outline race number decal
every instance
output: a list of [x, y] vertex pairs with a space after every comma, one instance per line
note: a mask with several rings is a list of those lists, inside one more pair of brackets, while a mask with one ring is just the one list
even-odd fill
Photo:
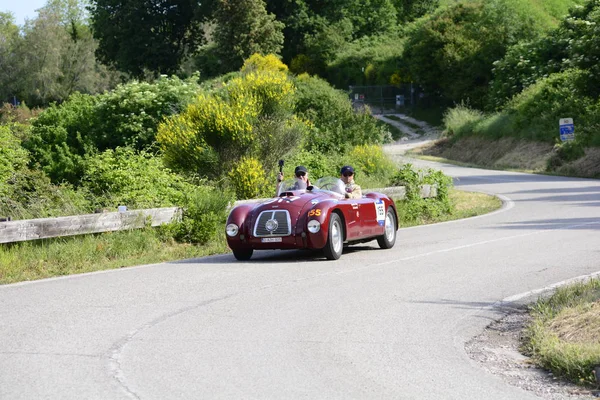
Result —
[[385, 205], [383, 200], [378, 200], [373, 204], [375, 204], [376, 214], [377, 221], [380, 226], [383, 226], [385, 222]]
[[265, 204], [280, 203], [285, 202], [290, 203], [300, 198], [299, 196], [292, 196], [290, 197], [278, 198], [274, 198], [270, 200], [268, 200], [261, 204]]
[[321, 216], [321, 209], [313, 209], [308, 212], [308, 217], [317, 216]]

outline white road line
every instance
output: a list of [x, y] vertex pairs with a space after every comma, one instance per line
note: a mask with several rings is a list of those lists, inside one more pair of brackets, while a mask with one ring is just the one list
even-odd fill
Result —
[[584, 282], [595, 278], [600, 277], [600, 271], [589, 274], [577, 277], [558, 282], [540, 289], [536, 289], [526, 292], [507, 297], [501, 300], [502, 303], [513, 303], [532, 296], [550, 291], [563, 286], [569, 285], [575, 283]]
[[399, 262], [400, 261], [406, 261], [429, 256], [431, 255], [449, 252], [477, 246], [508, 240], [550, 232], [559, 229], [573, 229], [585, 226], [600, 224], [600, 220], [591, 222], [558, 227], [560, 228], [551, 228], [542, 230], [538, 230], [523, 234], [507, 236], [500, 238], [478, 242], [468, 244], [460, 246], [423, 253], [399, 259], [388, 261], [382, 263], [372, 264], [372, 266], [381, 266]]

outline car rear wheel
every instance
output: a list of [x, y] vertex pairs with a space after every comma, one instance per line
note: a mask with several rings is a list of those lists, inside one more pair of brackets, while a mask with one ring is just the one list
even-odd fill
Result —
[[376, 238], [379, 245], [382, 249], [388, 249], [393, 247], [395, 243], [396, 239], [397, 227], [396, 217], [394, 211], [392, 207], [388, 207], [385, 220], [384, 227], [384, 234]]
[[343, 250], [344, 235], [343, 226], [342, 222], [338, 214], [332, 213], [330, 217], [329, 224], [328, 237], [327, 242], [323, 250], [325, 255], [327, 259], [332, 260], [336, 260], [340, 258], [342, 254]]
[[250, 259], [253, 253], [253, 249], [249, 248], [251, 249], [247, 249], [233, 250], [233, 253], [236, 259], [241, 261], [245, 261]]

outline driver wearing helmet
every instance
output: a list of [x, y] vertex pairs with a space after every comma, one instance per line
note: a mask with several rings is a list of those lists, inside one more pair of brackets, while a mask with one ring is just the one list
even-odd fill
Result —
[[362, 192], [361, 187], [354, 182], [354, 170], [352, 166], [342, 166], [340, 173], [340, 179], [344, 182], [345, 188], [345, 198], [354, 199], [358, 199], [362, 197]]

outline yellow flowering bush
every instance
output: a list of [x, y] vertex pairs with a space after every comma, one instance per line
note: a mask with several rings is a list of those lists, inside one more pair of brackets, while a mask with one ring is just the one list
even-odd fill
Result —
[[246, 73], [254, 71], [277, 71], [287, 73], [289, 68], [274, 54], [269, 54], [265, 56], [255, 53], [245, 61], [243, 66], [241, 70], [242, 73]]
[[158, 128], [157, 140], [163, 152], [167, 166], [174, 169], [192, 171], [212, 178], [216, 178], [223, 175], [222, 165], [236, 162], [243, 156], [254, 156], [265, 162], [273, 163], [269, 156], [276, 158], [301, 141], [305, 128], [293, 119], [292, 107], [295, 88], [287, 73], [276, 70], [262, 70], [258, 69], [230, 80], [217, 90], [200, 94], [181, 114], [170, 117], [160, 124]]
[[220, 165], [224, 155], [235, 156], [251, 145], [253, 138], [253, 125], [259, 113], [254, 97], [246, 97], [235, 103], [231, 104], [216, 96], [209, 96], [202, 94], [182, 113], [167, 119], [158, 126], [157, 140], [163, 151], [167, 165], [177, 169], [199, 172], [204, 175], [218, 175]]
[[359, 145], [352, 148], [348, 155], [351, 165], [353, 165], [355, 169], [362, 172], [366, 175], [371, 176], [379, 175], [380, 176], [391, 176], [395, 171], [394, 163], [385, 155], [381, 146], [377, 145], [368, 145]]
[[233, 103], [241, 102], [245, 102], [247, 98], [253, 97], [257, 103], [261, 114], [269, 115], [273, 114], [277, 111], [290, 111], [293, 103], [293, 97], [295, 90], [294, 85], [286, 73], [278, 71], [271, 71], [266, 70], [251, 72], [241, 77], [235, 78], [228, 82], [226, 88], [228, 95]]
[[267, 180], [265, 171], [260, 161], [253, 157], [242, 157], [228, 173], [228, 176], [238, 199], [243, 199], [256, 198], [264, 194], [268, 189], [269, 181]]

